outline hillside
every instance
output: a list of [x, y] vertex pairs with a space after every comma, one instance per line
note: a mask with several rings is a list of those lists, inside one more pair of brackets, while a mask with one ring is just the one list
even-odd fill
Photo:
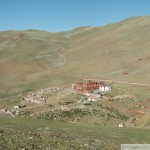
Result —
[[43, 120], [38, 119], [38, 120], [26, 118], [18, 118], [14, 119], [10, 118], [0, 118], [2, 120], [0, 123], [0, 128], [1, 134], [0, 138], [1, 142], [0, 148], [3, 149], [40, 149], [66, 149], [77, 150], [75, 149], [84, 150], [90, 149], [97, 150], [101, 149], [104, 150], [119, 150], [122, 143], [128, 143], [133, 144], [140, 143], [144, 144], [149, 143], [150, 133], [149, 135], [150, 129], [132, 128], [124, 128], [120, 129], [112, 127], [103, 127], [86, 124], [65, 123], [63, 122]]
[[[0, 66], [1, 70], [0, 75], [0, 84], [1, 98], [30, 89], [32, 90], [40, 88], [72, 81], [79, 78], [85, 78], [108, 79], [149, 84], [150, 82], [149, 74], [150, 64], [150, 19], [149, 15], [144, 17], [136, 17], [127, 19], [123, 21], [101, 27], [81, 27], [69, 31], [57, 33], [52, 33], [44, 31], [31, 30], [21, 31], [6, 31], [0, 32]], [[139, 87], [142, 92], [143, 87]], [[146, 88], [147, 92], [150, 88]], [[125, 76], [124, 73], [128, 73]], [[136, 89], [135, 92], [140, 89]]]
[[[69, 31], [54, 33], [36, 30], [14, 31], [4, 31], [0, 32], [0, 124], [0, 149], [80, 149], [102, 149], [106, 150], [115, 149], [120, 149], [120, 144], [125, 143], [136, 144], [134, 143], [148, 144], [149, 140], [150, 118], [150, 59], [150, 15], [143, 17], [135, 17], [127, 19], [117, 23], [111, 24], [101, 27], [93, 27], [87, 26], [83, 27], [79, 27]], [[76, 92], [72, 88], [71, 83], [78, 79], [91, 79], [99, 81], [103, 81], [111, 87], [111, 91], [103, 92], [98, 90], [88, 94], [99, 96], [99, 98], [93, 97], [89, 97], [85, 94]]]

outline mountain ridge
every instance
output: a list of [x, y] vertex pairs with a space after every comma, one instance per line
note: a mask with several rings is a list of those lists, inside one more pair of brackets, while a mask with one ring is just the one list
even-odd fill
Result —
[[[53, 33], [45, 31], [40, 31], [31, 29], [22, 31], [4, 31], [0, 32], [0, 65], [1, 69], [0, 78], [0, 90], [6, 89], [10, 94], [12, 90], [18, 89], [21, 91], [28, 88], [34, 89], [51, 85], [70, 81], [71, 83], [74, 79], [83, 78], [92, 78], [115, 79], [132, 82], [139, 81], [142, 83], [150, 83], [149, 77], [150, 59], [150, 26], [149, 28], [150, 20], [150, 16], [145, 16], [143, 17], [137, 17], [126, 19], [120, 22], [115, 23], [100, 27], [79, 27], [68, 31]], [[122, 72], [128, 72], [128, 75], [124, 76]], [[9, 76], [9, 80], [4, 80], [5, 76]], [[18, 82], [15, 81], [17, 77]]]

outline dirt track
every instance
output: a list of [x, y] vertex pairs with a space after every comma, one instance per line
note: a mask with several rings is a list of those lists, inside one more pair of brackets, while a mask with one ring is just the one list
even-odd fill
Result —
[[150, 87], [150, 85], [149, 84], [141, 83], [127, 82], [114, 80], [105, 80], [101, 79], [103, 80], [97, 79], [84, 79], [87, 80], [91, 80], [98, 81], [102, 81], [113, 82], [125, 84], [136, 85], [142, 86], [146, 86]]

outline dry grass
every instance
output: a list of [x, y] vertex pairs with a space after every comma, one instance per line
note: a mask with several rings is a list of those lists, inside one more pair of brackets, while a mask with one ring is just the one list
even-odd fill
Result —
[[[57, 33], [51, 33], [44, 31], [29, 30], [25, 31], [10, 31], [0, 32], [0, 66], [1, 70], [0, 77], [0, 89], [5, 90], [6, 95], [16, 94], [15, 93], [19, 87], [21, 92], [21, 90], [30, 89], [32, 90], [62, 83], [69, 82], [79, 78], [88, 78], [111, 79], [131, 82], [150, 83], [149, 77], [150, 61], [150, 56], [149, 49], [150, 45], [149, 40], [150, 30], [149, 26], [150, 22], [150, 17], [138, 17], [136, 18], [128, 19], [118, 23], [112, 24], [102, 27], [92, 27], [78, 28], [67, 32]], [[128, 75], [123, 75], [123, 72], [128, 72]], [[141, 57], [142, 61], [136, 61]]]

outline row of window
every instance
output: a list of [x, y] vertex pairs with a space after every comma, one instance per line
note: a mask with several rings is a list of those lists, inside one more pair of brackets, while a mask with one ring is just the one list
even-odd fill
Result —
[[88, 86], [84, 85], [83, 87], [99, 87], [99, 85], [92, 85]]

